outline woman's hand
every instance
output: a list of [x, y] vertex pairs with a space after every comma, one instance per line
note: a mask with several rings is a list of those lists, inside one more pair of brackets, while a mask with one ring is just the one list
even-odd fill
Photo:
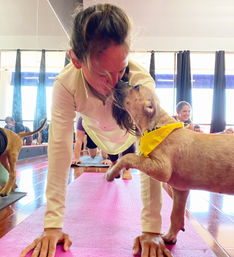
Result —
[[166, 247], [162, 238], [160, 234], [156, 233], [143, 232], [142, 235], [137, 237], [134, 242], [133, 251], [133, 255], [136, 256], [140, 251], [141, 249], [141, 257], [165, 257], [163, 256], [169, 257], [173, 257], [169, 250]]
[[111, 160], [107, 159], [105, 159], [101, 161], [102, 164], [111, 166], [112, 164]]
[[33, 250], [33, 255], [32, 253], [31, 257], [53, 257], [55, 256], [56, 246], [59, 242], [64, 244], [64, 251], [67, 251], [72, 244], [72, 242], [69, 237], [69, 235], [62, 232], [62, 229], [58, 228], [49, 228], [44, 230], [40, 237], [36, 238], [33, 242], [33, 243], [26, 247], [21, 253], [20, 257], [23, 257], [27, 255], [27, 253]]
[[72, 164], [81, 164], [82, 162], [82, 161], [78, 159], [74, 159], [72, 162]]

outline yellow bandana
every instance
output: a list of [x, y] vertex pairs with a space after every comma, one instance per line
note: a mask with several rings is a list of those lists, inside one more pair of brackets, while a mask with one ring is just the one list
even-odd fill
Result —
[[175, 129], [184, 127], [184, 124], [182, 123], [171, 123], [173, 124], [168, 124], [157, 129], [155, 129], [151, 131], [146, 130], [140, 140], [139, 151], [141, 155], [144, 155], [144, 157], [148, 157], [149, 153], [150, 153]]

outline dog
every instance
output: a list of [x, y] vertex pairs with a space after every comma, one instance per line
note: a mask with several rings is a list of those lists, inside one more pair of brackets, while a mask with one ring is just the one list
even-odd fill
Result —
[[173, 206], [171, 214], [171, 224], [168, 232], [162, 236], [165, 242], [173, 244], [176, 242], [178, 232], [184, 229], [184, 218], [186, 202], [190, 189], [195, 189], [206, 190], [211, 192], [227, 194], [234, 194], [234, 136], [225, 134], [210, 134], [198, 133], [187, 128], [166, 113], [160, 106], [159, 101], [153, 89], [146, 86], [139, 85], [135, 86], [129, 86], [128, 83], [119, 82], [114, 90], [113, 95], [114, 99], [112, 107], [113, 116], [121, 128], [136, 135], [139, 139], [139, 154], [128, 154], [122, 157], [105, 175], [107, 181], [111, 181], [120, 173], [121, 169], [136, 168], [154, 179], [167, 183], [171, 186], [173, 193]]
[[18, 159], [18, 156], [23, 144], [23, 138], [37, 133], [43, 128], [45, 124], [47, 119], [45, 119], [41, 126], [36, 130], [32, 132], [28, 132], [16, 134], [16, 133], [10, 130], [4, 128], [0, 128], [0, 161], [1, 163], [9, 173], [9, 177], [7, 182], [0, 192], [0, 196], [4, 197], [8, 195], [11, 191], [13, 191], [17, 188], [16, 181], [16, 163]]

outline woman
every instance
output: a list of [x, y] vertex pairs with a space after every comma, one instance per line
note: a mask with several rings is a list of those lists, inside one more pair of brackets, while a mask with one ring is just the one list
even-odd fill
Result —
[[[136, 138], [120, 129], [113, 118], [111, 112], [112, 99], [111, 90], [121, 78], [126, 77], [132, 85], [141, 83], [154, 87], [155, 84], [149, 73], [137, 64], [128, 59], [130, 43], [130, 22], [128, 16], [118, 7], [108, 4], [97, 4], [79, 12], [75, 17], [73, 31], [71, 38], [71, 46], [70, 55], [72, 63], [66, 66], [57, 78], [54, 85], [53, 97], [52, 116], [50, 125], [48, 155], [49, 160], [47, 184], [47, 207], [44, 222], [44, 232], [22, 252], [21, 257], [25, 256], [29, 250], [34, 249], [33, 257], [39, 257], [54, 256], [57, 242], [63, 242], [65, 251], [72, 245], [69, 236], [62, 231], [65, 208], [65, 197], [70, 164], [72, 159], [73, 122], [77, 111], [83, 118], [83, 127], [95, 144], [105, 152], [112, 155], [118, 154], [126, 150], [134, 144]], [[161, 186], [159, 182], [151, 180], [148, 176], [142, 174], [142, 198], [144, 206], [142, 212], [142, 226], [143, 234], [135, 240], [133, 253], [135, 254], [142, 248], [142, 256], [148, 256], [148, 252], [154, 253], [154, 256], [172, 256], [166, 248], [160, 234], [161, 224]]]
[[188, 102], [184, 101], [180, 101], [176, 106], [176, 108], [177, 116], [172, 116], [177, 120], [184, 123], [184, 126], [187, 126], [189, 129], [194, 130], [194, 127], [190, 118], [191, 114], [191, 106]]

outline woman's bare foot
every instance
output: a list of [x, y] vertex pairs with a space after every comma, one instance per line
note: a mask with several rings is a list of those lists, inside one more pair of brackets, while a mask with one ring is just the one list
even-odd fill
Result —
[[131, 180], [132, 179], [131, 170], [132, 169], [124, 169], [122, 172], [122, 179], [125, 180]]

